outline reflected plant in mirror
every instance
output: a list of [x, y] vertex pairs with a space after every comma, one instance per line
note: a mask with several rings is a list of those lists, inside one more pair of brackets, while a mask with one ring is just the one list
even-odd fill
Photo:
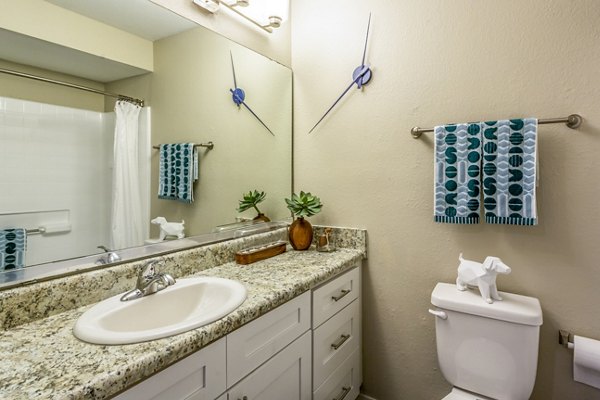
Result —
[[[254, 197], [254, 206], [260, 203], [260, 211], [274, 220], [287, 218], [289, 213], [279, 199], [290, 195], [292, 187], [291, 153], [292, 143], [292, 73], [290, 69], [202, 27], [150, 1], [136, 1], [136, 7], [124, 7], [120, 1], [91, 0], [82, 2], [48, 0], [58, 16], [73, 23], [84, 21], [88, 31], [78, 33], [79, 39], [89, 47], [86, 52], [47, 40], [34, 39], [0, 25], [0, 47], [0, 69], [11, 69], [92, 89], [93, 93], [70, 87], [0, 73], [0, 167], [5, 173], [0, 181], [0, 229], [21, 229], [28, 236], [22, 243], [22, 268], [0, 273], [0, 288], [18, 282], [109, 265], [111, 260], [97, 248], [104, 245], [123, 262], [177, 248], [197, 246], [208, 241], [226, 239], [220, 232], [211, 238], [206, 236], [218, 226], [235, 223], [238, 216], [232, 204], [237, 204], [240, 194], [249, 187], [259, 187], [270, 196]], [[136, 155], [127, 161], [128, 167], [140, 171], [138, 183], [125, 183], [133, 192], [132, 197], [121, 202], [119, 207], [134, 208], [143, 216], [138, 238], [125, 246], [143, 246], [124, 249], [111, 247], [111, 232], [117, 226], [133, 229], [128, 218], [115, 217], [113, 201], [116, 134], [115, 98], [98, 95], [99, 91], [144, 100], [137, 118]], [[198, 147], [198, 180], [193, 183], [194, 203], [187, 203], [159, 199], [159, 153], [151, 148], [162, 144], [214, 142], [214, 150]], [[231, 50], [242, 68], [236, 69], [236, 77], [252, 95], [252, 107], [277, 135], [268, 135], [251, 113], [239, 113], [233, 118], [231, 103]], [[185, 221], [186, 238], [153, 245], [144, 245], [150, 238], [159, 236], [159, 226], [150, 224], [151, 216], [163, 216], [169, 221]], [[121, 22], [135, 19], [156, 20], [139, 30]], [[107, 49], [119, 50], [128, 57], [112, 57]], [[40, 34], [57, 28], [50, 21]], [[108, 39], [107, 31], [123, 40]], [[21, 7], [15, 1], [9, 7]], [[99, 259], [108, 264], [98, 265]]]
[[266, 196], [266, 192], [259, 192], [256, 190], [243, 194], [243, 199], [239, 201], [239, 206], [237, 211], [241, 213], [251, 208], [255, 209], [258, 215], [252, 219], [255, 220], [260, 220], [266, 222], [270, 222], [270, 220], [265, 214], [261, 212], [257, 206], [259, 203], [263, 202]]

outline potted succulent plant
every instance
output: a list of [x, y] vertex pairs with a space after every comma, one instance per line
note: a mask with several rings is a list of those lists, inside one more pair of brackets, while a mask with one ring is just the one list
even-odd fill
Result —
[[313, 233], [312, 224], [303, 218], [312, 216], [320, 212], [323, 205], [318, 197], [313, 195], [309, 192], [306, 193], [301, 191], [299, 195], [293, 193], [290, 199], [285, 199], [288, 209], [297, 217], [290, 226], [289, 231], [289, 237], [290, 243], [295, 250], [305, 250], [309, 248], [312, 242]]
[[242, 212], [248, 209], [253, 208], [257, 211], [257, 216], [252, 220], [261, 220], [265, 222], [269, 222], [271, 220], [261, 212], [257, 206], [260, 203], [264, 200], [266, 196], [266, 192], [259, 192], [256, 190], [243, 194], [243, 199], [239, 201], [239, 206], [237, 210], [238, 212]]

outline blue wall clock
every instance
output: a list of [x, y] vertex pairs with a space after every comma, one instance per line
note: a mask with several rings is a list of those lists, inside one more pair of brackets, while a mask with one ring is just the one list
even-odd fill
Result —
[[352, 81], [350, 84], [334, 102], [330, 107], [311, 129], [309, 132], [310, 134], [328, 114], [338, 103], [349, 90], [356, 84], [356, 89], [362, 89], [362, 87], [369, 83], [372, 77], [372, 72], [369, 65], [365, 64], [365, 60], [368, 41], [371, 17], [369, 13], [369, 17], [364, 47], [361, 65], [355, 68], [352, 74]]

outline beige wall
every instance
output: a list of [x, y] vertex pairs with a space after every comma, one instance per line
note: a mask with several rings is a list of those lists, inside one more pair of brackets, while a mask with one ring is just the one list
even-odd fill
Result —
[[[432, 1], [409, 0], [401, 2], [372, 0], [349, 6], [343, 0], [305, 0], [292, 2], [292, 56], [295, 79], [295, 190], [310, 190], [319, 195], [326, 206], [313, 222], [368, 228], [369, 258], [364, 275], [364, 391], [378, 400], [429, 400], [442, 398], [450, 389], [438, 369], [433, 318], [427, 314], [431, 291], [436, 283], [454, 281], [459, 251], [474, 259], [497, 254], [514, 269], [511, 275], [498, 278], [501, 290], [539, 297], [544, 311], [537, 382], [533, 400], [600, 399], [600, 391], [572, 381], [571, 354], [556, 343], [559, 327], [600, 340], [600, 320], [598, 316], [600, 272], [600, 192], [597, 176], [600, 166], [600, 4], [595, 0], [478, 1], [474, 0]], [[531, 116], [544, 118], [564, 116], [578, 111], [586, 121], [577, 132], [557, 124], [540, 127], [539, 155], [541, 172], [538, 195], [539, 227], [435, 225], [432, 221], [432, 174], [433, 146], [430, 133], [420, 140], [410, 138], [411, 126], [431, 127], [446, 122]], [[353, 89], [314, 133], [306, 135], [310, 128], [349, 82], [352, 70], [359, 64], [369, 10], [374, 13], [367, 60], [373, 64], [374, 78], [362, 93]]]
[[[98, 111], [104, 111], [104, 98], [100, 95], [71, 88], [10, 75], [0, 74], [0, 96], [77, 108]], [[20, 64], [0, 60], [0, 68], [8, 69], [85, 86], [100, 90], [104, 90], [104, 84], [88, 80]]]
[[[240, 18], [222, 10], [212, 14], [197, 6], [190, 0], [150, 0], [156, 3], [238, 43], [270, 58], [284, 65], [291, 66], [291, 30], [289, 20], [283, 24], [280, 28], [276, 29], [270, 34], [263, 31]], [[279, 0], [282, 1], [291, 1], [289, 0]]]

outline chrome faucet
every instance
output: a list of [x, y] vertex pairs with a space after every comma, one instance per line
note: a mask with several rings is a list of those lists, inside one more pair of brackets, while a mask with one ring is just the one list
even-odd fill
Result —
[[106, 246], [101, 245], [96, 247], [103, 250], [108, 254], [100, 257], [96, 262], [96, 264], [108, 264], [120, 261], [121, 257], [114, 251], [106, 247]]
[[153, 294], [166, 288], [167, 287], [176, 283], [175, 279], [169, 274], [157, 272], [155, 265], [159, 263], [159, 260], [152, 260], [147, 263], [139, 270], [136, 283], [136, 287], [123, 295], [120, 299], [122, 301], [127, 301], [139, 298], [144, 296]]

